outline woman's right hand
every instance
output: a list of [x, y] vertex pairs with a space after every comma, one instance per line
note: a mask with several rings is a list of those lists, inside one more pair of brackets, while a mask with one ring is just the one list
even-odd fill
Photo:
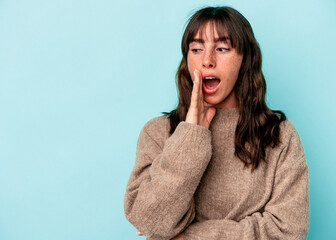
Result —
[[194, 75], [193, 87], [190, 106], [187, 114], [185, 122], [191, 123], [193, 124], [200, 125], [208, 129], [213, 118], [217, 110], [213, 107], [209, 107], [206, 113], [204, 108], [206, 103], [205, 103], [203, 98], [202, 79], [201, 73], [197, 70], [195, 68]]

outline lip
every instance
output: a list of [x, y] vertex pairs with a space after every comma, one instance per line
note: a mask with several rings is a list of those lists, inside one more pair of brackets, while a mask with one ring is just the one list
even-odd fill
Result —
[[204, 81], [204, 78], [209, 77], [214, 77], [218, 79], [219, 79], [219, 77], [213, 74], [209, 73], [204, 73], [203, 75], [202, 73], [202, 78]]
[[[203, 91], [208, 94], [214, 94], [218, 89], [221, 83], [221, 82], [220, 78], [215, 75], [211, 74], [204, 74], [203, 76], [202, 74], [202, 79], [203, 79], [202, 83]], [[204, 78], [206, 78], [207, 77], [216, 77], [214, 78], [219, 79], [219, 84], [214, 88], [207, 88], [205, 84]]]

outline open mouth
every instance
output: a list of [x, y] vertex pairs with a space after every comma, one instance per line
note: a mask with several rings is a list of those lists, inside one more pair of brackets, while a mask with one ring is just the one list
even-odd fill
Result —
[[216, 92], [220, 84], [220, 79], [219, 79], [215, 77], [204, 77], [203, 80], [203, 88], [204, 92], [208, 94], [212, 94]]

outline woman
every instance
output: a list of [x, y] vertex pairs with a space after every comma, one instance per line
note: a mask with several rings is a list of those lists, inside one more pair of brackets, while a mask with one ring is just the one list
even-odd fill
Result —
[[300, 138], [294, 126], [281, 111], [271, 111], [265, 103], [265, 80], [261, 70], [261, 53], [249, 22], [237, 11], [228, 7], [207, 7], [196, 12], [191, 18], [185, 30], [182, 41], [182, 49], [183, 57], [177, 73], [179, 93], [179, 103], [177, 109], [148, 121], [142, 129], [139, 136], [135, 164], [128, 182], [124, 200], [125, 217], [140, 231], [137, 235], [144, 235], [152, 239], [306, 239], [309, 222], [308, 179], [308, 169]]

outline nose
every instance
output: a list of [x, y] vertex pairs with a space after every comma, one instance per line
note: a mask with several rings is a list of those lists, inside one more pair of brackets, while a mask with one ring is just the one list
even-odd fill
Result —
[[202, 62], [203, 67], [208, 68], [214, 68], [216, 66], [216, 62], [215, 55], [213, 52], [214, 51], [206, 51], [203, 58], [203, 64]]

